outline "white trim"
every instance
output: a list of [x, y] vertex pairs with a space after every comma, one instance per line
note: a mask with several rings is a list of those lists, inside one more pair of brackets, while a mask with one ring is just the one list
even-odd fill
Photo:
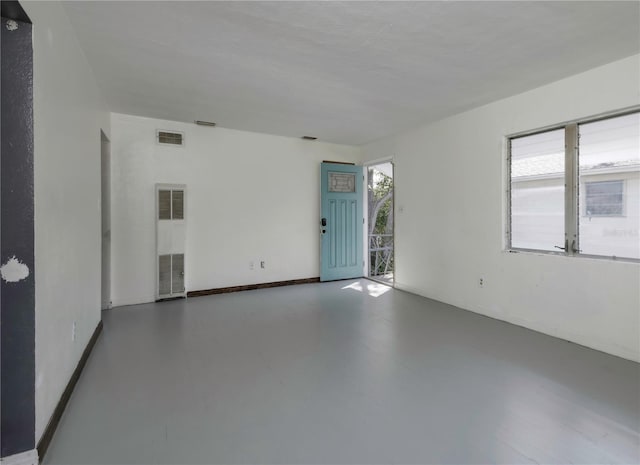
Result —
[[362, 213], [363, 217], [362, 240], [362, 275], [364, 278], [368, 277], [369, 262], [368, 249], [368, 218], [369, 214], [368, 207], [368, 165], [362, 165]]
[[[363, 226], [363, 277], [377, 282], [381, 282], [391, 287], [395, 287], [395, 269], [396, 257], [395, 228], [397, 216], [395, 197], [396, 199], [395, 166], [394, 156], [390, 156], [369, 161], [363, 164], [363, 217], [364, 221]], [[392, 204], [393, 218], [393, 241], [394, 267], [393, 282], [390, 284], [386, 282], [378, 281], [369, 276], [370, 262], [369, 248], [368, 221], [369, 216], [368, 207], [368, 167], [379, 165], [389, 163], [392, 165], [392, 174], [391, 176], [393, 184]]]
[[575, 255], [579, 253], [578, 230], [578, 219], [579, 215], [578, 206], [578, 152], [579, 148], [578, 137], [578, 124], [570, 124], [565, 127], [564, 133], [565, 139], [565, 209], [564, 213], [565, 225], [565, 253], [569, 255]]
[[376, 159], [363, 162], [362, 166], [369, 166], [383, 164], [389, 162], [393, 164], [395, 163], [394, 160], [394, 156], [387, 156], [389, 157], [384, 157]]
[[0, 459], [0, 465], [38, 465], [39, 461], [37, 449], [35, 449], [23, 452], [6, 457]]
[[[362, 235], [363, 255], [363, 266], [362, 273], [364, 277], [369, 279], [369, 248], [368, 225], [368, 218], [369, 214], [368, 209], [368, 167], [388, 163], [392, 164], [392, 171], [395, 184], [395, 180], [395, 157], [392, 155], [362, 162], [363, 172], [363, 188], [362, 192], [363, 212], [363, 219], [364, 219]], [[396, 219], [395, 204], [395, 185], [394, 183], [393, 207], [394, 211], [394, 261], [395, 259], [395, 223]]]
[[521, 131], [509, 134], [505, 137], [513, 139], [538, 134], [555, 130], [562, 129], [570, 124], [576, 124], [581, 125], [607, 119], [629, 115], [640, 111], [640, 105], [635, 105], [633, 106], [627, 107], [620, 109], [601, 113], [587, 117], [570, 120], [559, 123], [541, 127], [536, 129]]

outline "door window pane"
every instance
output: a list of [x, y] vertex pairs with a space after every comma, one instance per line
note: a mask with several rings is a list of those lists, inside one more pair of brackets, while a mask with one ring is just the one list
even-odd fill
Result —
[[564, 129], [560, 129], [512, 139], [511, 146], [511, 247], [552, 251], [559, 251], [555, 246], [563, 247], [565, 242], [564, 223], [565, 168]]
[[345, 193], [356, 192], [355, 187], [355, 174], [349, 173], [345, 173], [329, 172], [328, 175], [329, 176], [328, 189], [329, 192], [336, 192]]
[[582, 254], [613, 256], [640, 259], [640, 113], [627, 115], [579, 125], [579, 243]]

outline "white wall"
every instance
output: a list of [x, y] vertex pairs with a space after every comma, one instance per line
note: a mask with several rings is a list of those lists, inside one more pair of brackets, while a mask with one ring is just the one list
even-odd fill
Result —
[[[187, 226], [186, 291], [314, 277], [319, 276], [319, 181], [321, 160], [360, 161], [360, 148], [227, 129], [202, 127], [191, 124], [137, 117], [112, 113], [112, 271], [112, 297], [114, 306], [153, 301], [155, 297], [155, 227], [155, 183], [187, 184], [186, 213]], [[162, 147], [155, 142], [156, 129], [176, 130], [185, 132], [185, 147]], [[266, 261], [266, 269], [260, 269], [260, 260]], [[249, 266], [251, 261], [257, 263], [253, 271]]]
[[[100, 318], [100, 256], [101, 252], [100, 209], [100, 128], [109, 134], [109, 116], [92, 73], [78, 44], [63, 8], [59, 2], [22, 2], [23, 7], [33, 22], [34, 67], [35, 225], [36, 341], [36, 441], [40, 437]], [[72, 327], [74, 320], [77, 325], [76, 341], [72, 341]]]
[[[391, 155], [395, 156], [396, 216], [396, 283], [399, 288], [630, 359], [640, 361], [640, 264], [524, 253], [504, 252], [505, 168], [504, 136], [510, 134], [639, 104], [640, 56], [634, 56], [507, 99], [502, 100], [365, 146], [365, 159], [375, 159]], [[484, 288], [477, 283], [480, 277], [484, 278]]]

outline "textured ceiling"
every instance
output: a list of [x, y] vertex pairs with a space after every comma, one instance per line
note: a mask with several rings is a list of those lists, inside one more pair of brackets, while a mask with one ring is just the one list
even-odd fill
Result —
[[70, 19], [112, 111], [181, 121], [210, 120], [224, 127], [291, 136], [311, 135], [326, 141], [357, 145], [517, 93], [640, 52], [640, 2], [597, 2], [221, 2], [65, 2]]

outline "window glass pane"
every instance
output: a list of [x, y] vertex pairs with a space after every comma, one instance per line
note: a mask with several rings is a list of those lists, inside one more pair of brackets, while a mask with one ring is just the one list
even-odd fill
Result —
[[518, 248], [558, 251], [555, 246], [564, 247], [565, 236], [564, 231], [564, 175], [565, 171], [564, 128], [537, 134], [511, 139], [511, 247]]
[[613, 256], [640, 259], [640, 113], [633, 114], [579, 125], [579, 241], [581, 253], [586, 254]]

